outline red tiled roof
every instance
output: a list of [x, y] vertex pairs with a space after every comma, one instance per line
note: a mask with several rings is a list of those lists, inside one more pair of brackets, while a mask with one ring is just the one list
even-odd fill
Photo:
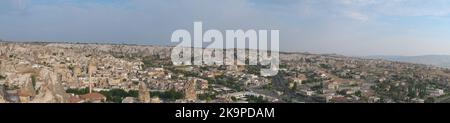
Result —
[[69, 99], [69, 103], [78, 103], [82, 101], [83, 100], [75, 96], [70, 96]]
[[87, 93], [89, 94], [81, 95], [80, 96], [81, 99], [96, 100], [102, 100], [106, 98], [105, 96], [99, 93]]

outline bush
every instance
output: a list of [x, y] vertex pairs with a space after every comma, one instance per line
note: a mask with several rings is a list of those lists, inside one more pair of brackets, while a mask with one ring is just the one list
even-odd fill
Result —
[[203, 94], [198, 94], [198, 99], [203, 100], [211, 100], [216, 98], [216, 95], [215, 94], [205, 93]]
[[107, 99], [107, 101], [117, 103], [121, 103], [124, 98], [127, 97], [138, 97], [139, 94], [138, 91], [132, 90], [128, 91], [128, 92], [122, 89], [112, 89], [108, 91], [101, 91], [100, 93], [104, 95]]
[[269, 101], [264, 99], [262, 96], [257, 96], [259, 97], [255, 96], [247, 96], [247, 101], [250, 103], [268, 103]]
[[171, 100], [181, 99], [184, 98], [185, 94], [184, 96], [184, 93], [180, 92], [178, 92], [174, 89], [170, 89], [169, 91], [161, 92], [152, 92], [150, 95], [153, 97], [158, 97], [162, 99]]
[[76, 95], [83, 95], [89, 93], [89, 88], [82, 88], [80, 89], [68, 89], [67, 88], [66, 93], [72, 93]]
[[[112, 89], [108, 91], [102, 91], [98, 92], [100, 93], [106, 97], [108, 102], [121, 103], [123, 99], [123, 98], [128, 97], [138, 97], [139, 94], [138, 91], [134, 90], [126, 91], [122, 89]], [[89, 92], [89, 88], [83, 88], [79, 89], [68, 89], [67, 88], [66, 93], [72, 93], [76, 95], [81, 95], [88, 94]]]

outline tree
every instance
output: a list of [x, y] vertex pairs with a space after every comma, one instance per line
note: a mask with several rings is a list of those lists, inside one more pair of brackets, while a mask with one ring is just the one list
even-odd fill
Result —
[[138, 91], [132, 90], [128, 91], [128, 92], [122, 89], [112, 89], [108, 91], [100, 91], [100, 93], [104, 95], [107, 99], [107, 101], [113, 102], [116, 103], [121, 103], [122, 101], [125, 97], [138, 97]]
[[2, 80], [6, 79], [6, 76], [0, 75], [0, 80]]
[[263, 96], [256, 96], [250, 95], [252, 96], [248, 96], [247, 101], [250, 103], [267, 103], [270, 101], [265, 100]]
[[363, 96], [362, 95], [362, 92], [359, 90], [355, 92], [355, 95], [359, 97]]
[[74, 65], [72, 64], [71, 63], [68, 67], [69, 70], [73, 71], [74, 69]]
[[208, 101], [216, 98], [216, 95], [215, 94], [205, 93], [203, 94], [198, 94], [198, 99], [203, 100], [207, 100]]
[[235, 101], [233, 102], [237, 101], [237, 98], [233, 96], [231, 96], [232, 101]]
[[292, 89], [294, 92], [297, 88], [298, 85], [295, 81], [294, 83]]
[[262, 86], [263, 89], [270, 90], [273, 88], [272, 83], [271, 82], [267, 84]]
[[320, 64], [320, 67], [325, 69], [329, 69], [332, 68], [331, 65], [327, 64]]
[[140, 83], [137, 81], [133, 81], [131, 82], [135, 85], [138, 85]]
[[83, 95], [89, 93], [89, 88], [74, 89], [70, 89], [70, 88], [66, 90], [66, 93], [72, 93], [76, 95]]
[[31, 75], [31, 79], [33, 88], [37, 87], [36, 86], [36, 80], [37, 82], [36, 77], [36, 75]]
[[435, 103], [436, 99], [432, 97], [428, 97], [425, 101], [425, 103]]
[[176, 91], [175, 89], [170, 89], [169, 91], [161, 92], [152, 92], [151, 96], [154, 97], [158, 97], [162, 99], [171, 100], [181, 99], [184, 98], [184, 93]]

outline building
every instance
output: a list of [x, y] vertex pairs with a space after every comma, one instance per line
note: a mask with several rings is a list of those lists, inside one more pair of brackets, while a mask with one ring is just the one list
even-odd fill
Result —
[[198, 84], [199, 82], [198, 87], [199, 85], [198, 89], [199, 88], [202, 90], [207, 90], [209, 88], [208, 81], [203, 79], [198, 79]]
[[95, 93], [97, 92], [93, 93], [90, 93], [83, 95], [78, 96], [80, 97], [80, 100], [81, 98], [84, 102], [93, 103], [99, 103], [106, 102], [106, 97], [103, 95], [99, 93]]
[[140, 101], [134, 97], [127, 97], [123, 99], [122, 102], [123, 103], [137, 103]]
[[370, 98], [369, 96], [368, 102], [371, 103], [376, 103], [380, 101], [380, 98], [378, 97], [371, 96]]
[[312, 96], [314, 93], [314, 91], [306, 90], [301, 90], [300, 92], [296, 92], [299, 94], [305, 96]]
[[439, 89], [432, 89], [428, 90], [429, 95], [432, 96], [437, 96], [435, 97], [440, 96], [441, 96], [445, 94], [444, 91], [445, 90]]
[[162, 103], [162, 102], [159, 97], [154, 97], [156, 98], [151, 98], [151, 103]]
[[334, 90], [338, 90], [339, 88], [339, 84], [337, 82], [333, 81], [329, 82], [327, 82], [324, 84], [326, 88], [327, 89]]
[[417, 98], [414, 98], [410, 100], [414, 103], [424, 103], [425, 101], [425, 100]]
[[69, 98], [69, 103], [84, 103], [84, 100], [80, 99], [80, 97], [79, 96], [75, 96], [71, 95]]
[[96, 60], [92, 58], [89, 60], [88, 67], [89, 83], [89, 93], [92, 93], [93, 83], [94, 85], [92, 78], [93, 80], [93, 75], [95, 72], [97, 68], [96, 67]]

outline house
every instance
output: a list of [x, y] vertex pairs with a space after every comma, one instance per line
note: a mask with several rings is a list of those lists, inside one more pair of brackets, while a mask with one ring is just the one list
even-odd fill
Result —
[[83, 100], [78, 96], [71, 95], [69, 98], [69, 103], [83, 103], [86, 101]]
[[138, 103], [139, 101], [134, 97], [127, 97], [123, 99], [122, 102], [123, 103]]
[[428, 91], [429, 95], [432, 96], [440, 96], [445, 94], [444, 91], [445, 90], [439, 89], [431, 89], [429, 90]]
[[103, 95], [99, 93], [87, 93], [89, 94], [81, 95], [80, 94], [80, 98], [86, 102], [97, 103], [107, 102], [106, 101], [106, 97]]
[[359, 75], [353, 75], [352, 77], [355, 79], [360, 79], [362, 77]]
[[301, 85], [303, 81], [307, 80], [307, 78], [304, 74], [300, 74], [295, 77], [289, 77], [288, 79], [289, 81], [297, 84], [297, 85]]
[[159, 97], [154, 97], [156, 98], [151, 98], [151, 101], [149, 102], [154, 103], [161, 103], [162, 102]]
[[379, 97], [371, 96], [370, 98], [369, 96], [368, 102], [371, 103], [376, 103], [380, 101], [380, 98]]
[[416, 98], [414, 98], [410, 100], [414, 103], [422, 103], [426, 102], [422, 99]]
[[341, 96], [334, 96], [336, 97], [332, 97], [329, 101], [329, 102], [338, 103], [350, 103], [353, 101], [349, 99], [349, 98]]
[[333, 81], [329, 82], [328, 82], [324, 84], [326, 88], [327, 89], [334, 90], [338, 90], [339, 88], [339, 84], [337, 82]]
[[207, 90], [209, 86], [208, 83], [208, 81], [203, 79], [198, 79], [198, 87], [199, 85], [198, 89], [199, 88], [202, 90]]
[[328, 75], [321, 73], [323, 74], [320, 74], [321, 79], [322, 78], [326, 78], [327, 76]]
[[313, 93], [314, 95], [314, 91], [306, 90], [302, 90], [299, 92], [297, 93], [304, 96], [312, 96]]

